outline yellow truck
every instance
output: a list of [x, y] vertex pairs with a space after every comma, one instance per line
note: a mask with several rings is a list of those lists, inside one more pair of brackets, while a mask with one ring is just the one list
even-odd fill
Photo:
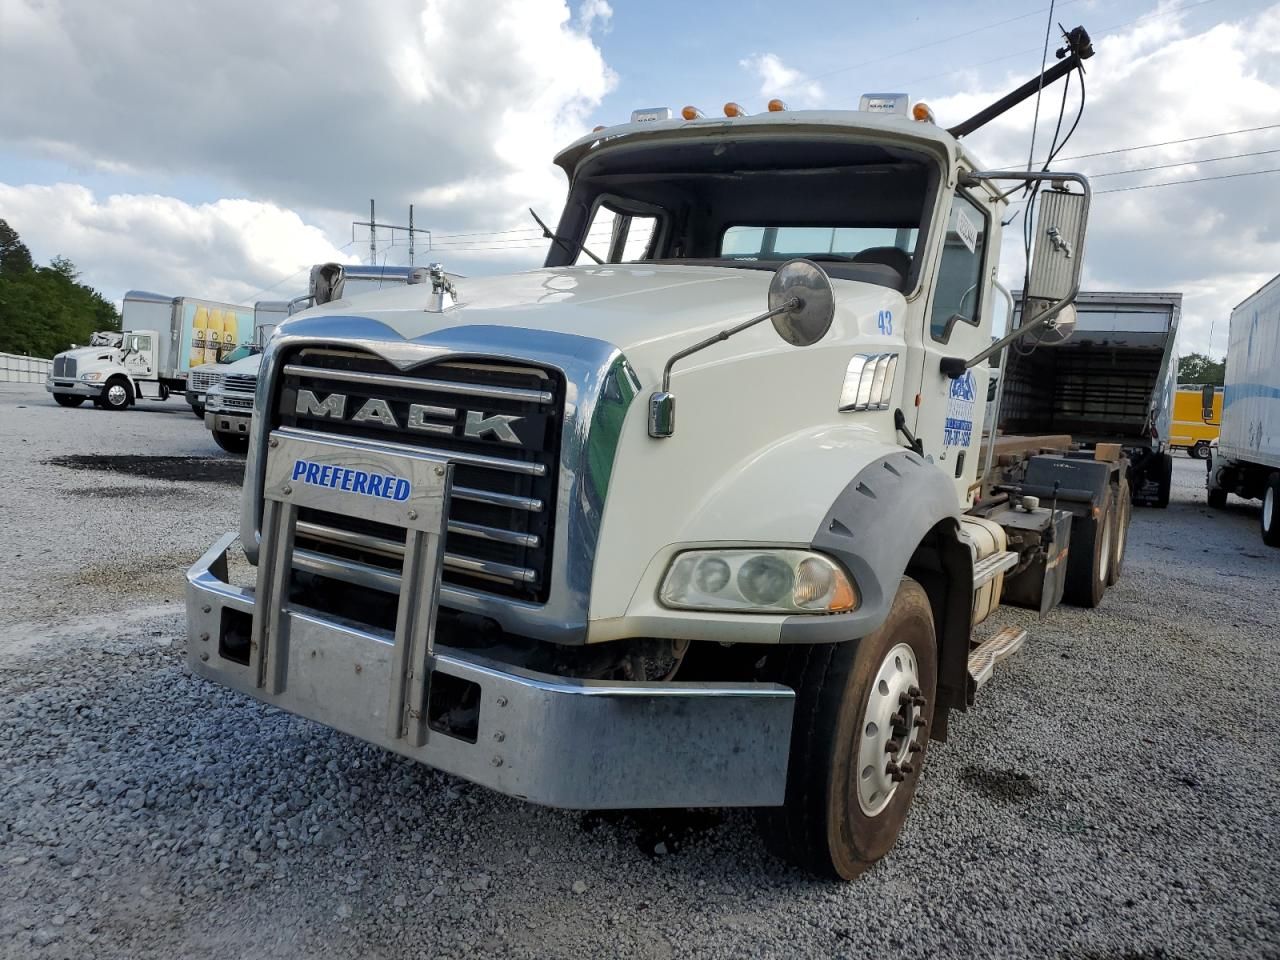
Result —
[[1170, 437], [1170, 446], [1185, 449], [1193, 457], [1207, 460], [1210, 455], [1210, 444], [1218, 438], [1221, 424], [1224, 394], [1222, 386], [1202, 385], [1179, 385], [1175, 395], [1173, 419]]

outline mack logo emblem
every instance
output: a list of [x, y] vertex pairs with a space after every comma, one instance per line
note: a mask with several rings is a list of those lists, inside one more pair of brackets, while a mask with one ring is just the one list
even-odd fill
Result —
[[372, 473], [368, 471], [327, 464], [322, 464], [299, 458], [294, 463], [291, 480], [309, 485], [343, 490], [361, 495], [402, 502], [409, 498], [412, 489], [409, 480], [390, 474]]
[[390, 427], [444, 436], [454, 436], [456, 427], [461, 420], [463, 437], [480, 440], [491, 437], [505, 444], [521, 445], [521, 441], [513, 427], [525, 418], [517, 415], [489, 414], [474, 410], [459, 410], [452, 407], [413, 403], [409, 405], [403, 424], [399, 422], [395, 412], [387, 401], [376, 398], [367, 399], [353, 414], [347, 414], [348, 396], [334, 392], [321, 400], [312, 390], [298, 389], [294, 412], [307, 416], [349, 420], [356, 423], [374, 422]]

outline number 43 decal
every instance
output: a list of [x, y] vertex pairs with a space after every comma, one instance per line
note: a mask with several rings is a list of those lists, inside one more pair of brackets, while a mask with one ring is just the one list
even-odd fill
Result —
[[893, 316], [891, 311], [887, 310], [880, 310], [877, 316], [877, 325], [880, 333], [887, 336], [893, 334]]

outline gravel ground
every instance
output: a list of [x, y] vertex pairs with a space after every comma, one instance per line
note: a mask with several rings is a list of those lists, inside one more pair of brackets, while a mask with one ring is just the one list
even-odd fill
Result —
[[[199, 476], [201, 458], [225, 459], [180, 402], [146, 404], [122, 414], [56, 408], [41, 390], [0, 385], [6, 539], [0, 569], [0, 957], [542, 957], [933, 956], [1131, 958], [1280, 956], [1280, 629], [1276, 624], [1280, 554], [1260, 544], [1256, 505], [1204, 506], [1203, 464], [1180, 457], [1170, 509], [1135, 511], [1125, 577], [1095, 612], [1061, 607], [1042, 624], [1020, 611], [1001, 611], [994, 625], [1022, 621], [1032, 629], [1025, 651], [1000, 668], [972, 713], [953, 716], [950, 743], [934, 746], [903, 838], [889, 857], [853, 885], [819, 883], [764, 855], [745, 811], [594, 815], [540, 809], [487, 792], [189, 676], [182, 657], [181, 572], [219, 533], [235, 526], [238, 492], [227, 482], [154, 478]], [[141, 476], [47, 464], [54, 456], [98, 457], [130, 449], [198, 460]]]

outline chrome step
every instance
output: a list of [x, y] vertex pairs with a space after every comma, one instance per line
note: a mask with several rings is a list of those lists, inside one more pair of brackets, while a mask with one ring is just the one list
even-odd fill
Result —
[[1019, 555], [1015, 552], [1006, 551], [1006, 552], [995, 553], [975, 564], [973, 570], [973, 588], [975, 592], [1004, 572], [1010, 569], [1018, 563]]
[[983, 641], [970, 652], [968, 660], [968, 671], [975, 693], [990, 680], [996, 664], [1008, 658], [1021, 649], [1027, 637], [1027, 630], [1016, 627], [1004, 627]]

